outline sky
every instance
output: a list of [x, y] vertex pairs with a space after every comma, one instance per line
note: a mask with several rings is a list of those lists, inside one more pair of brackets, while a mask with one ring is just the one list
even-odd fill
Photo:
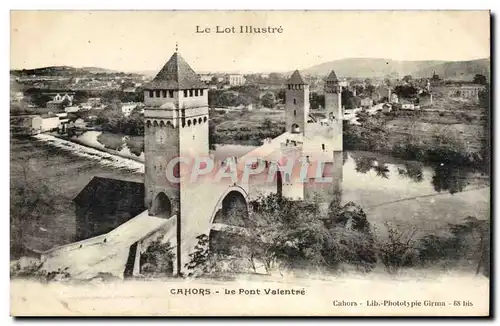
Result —
[[[58, 65], [65, 65], [77, 67], [90, 66], [129, 72], [159, 71], [173, 53], [178, 42], [179, 54], [198, 72], [222, 71], [243, 72], [266, 72], [302, 69], [325, 62], [346, 58], [384, 58], [398, 60], [440, 60], [455, 61], [488, 58], [490, 54], [490, 26], [489, 11], [288, 11], [100, 11], [12, 11], [10, 28], [11, 46], [11, 69], [24, 69]], [[282, 33], [265, 34], [215, 33], [217, 26], [235, 28], [238, 33], [241, 25], [245, 26], [282, 28]], [[197, 29], [211, 28], [211, 33], [196, 33]]]

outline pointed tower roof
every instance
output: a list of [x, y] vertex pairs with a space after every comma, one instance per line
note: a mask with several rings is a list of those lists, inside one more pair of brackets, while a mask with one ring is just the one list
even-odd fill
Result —
[[328, 76], [326, 80], [326, 81], [330, 81], [337, 82], [339, 81], [334, 70], [332, 70]]
[[295, 85], [299, 84], [301, 85], [305, 85], [307, 84], [304, 80], [300, 74], [298, 70], [295, 70], [289, 79], [288, 78], [287, 84], [291, 84]]
[[147, 89], [163, 89], [178, 90], [183, 89], [208, 88], [200, 79], [193, 69], [189, 65], [180, 55], [178, 52], [175, 52], [151, 82], [144, 87]]

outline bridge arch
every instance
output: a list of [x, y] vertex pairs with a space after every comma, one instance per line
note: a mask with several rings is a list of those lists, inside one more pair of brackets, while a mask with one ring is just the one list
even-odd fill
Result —
[[218, 201], [211, 215], [210, 224], [216, 223], [220, 223], [227, 224], [226, 218], [232, 213], [236, 213], [240, 212], [244, 214], [243, 219], [248, 218], [248, 193], [243, 187], [236, 185], [227, 188], [224, 193], [220, 196]]
[[217, 225], [220, 226], [228, 225], [233, 226], [244, 227], [245, 223], [248, 218], [248, 193], [243, 187], [234, 185], [229, 187], [220, 197], [212, 213], [210, 222], [211, 228], [209, 232], [209, 250], [218, 253], [228, 253], [235, 244], [234, 239], [235, 234], [228, 233], [219, 228], [213, 228]]
[[156, 216], [168, 219], [172, 216], [172, 205], [170, 200], [167, 195], [163, 192], [159, 192], [154, 198], [150, 209], [150, 215]]

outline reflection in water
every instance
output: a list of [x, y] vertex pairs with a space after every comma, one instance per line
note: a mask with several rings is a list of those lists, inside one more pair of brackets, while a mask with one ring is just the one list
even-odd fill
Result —
[[419, 162], [408, 162], [404, 164], [404, 168], [400, 167], [398, 167], [398, 171], [399, 175], [406, 177], [410, 179], [415, 182], [420, 182], [424, 179], [423, 174], [423, 164]]
[[362, 173], [366, 173], [370, 171], [374, 165], [376, 159], [375, 157], [367, 156], [359, 156], [355, 158], [356, 168], [356, 172]]
[[387, 179], [389, 179], [389, 169], [386, 163], [380, 163], [375, 165], [374, 164], [373, 168], [376, 172], [377, 176]]
[[440, 165], [435, 168], [435, 173], [432, 179], [432, 184], [437, 192], [448, 191], [452, 194], [463, 191], [467, 183], [467, 172], [463, 170], [459, 167], [455, 167], [447, 165]]
[[[423, 163], [415, 161], [409, 161], [402, 164], [388, 163], [383, 162], [371, 153], [356, 152], [353, 156], [356, 173], [366, 174], [373, 170], [376, 174], [376, 176], [384, 179], [388, 179], [396, 183], [397, 181], [391, 177], [390, 171], [410, 180], [415, 183], [420, 183], [426, 179], [424, 175], [424, 170], [428, 171], [427, 182], [433, 187], [434, 191], [439, 192], [448, 191], [452, 194], [463, 191], [468, 184], [468, 179], [473, 177], [472, 171], [468, 171], [458, 166], [442, 165], [433, 168], [425, 167]], [[390, 160], [390, 156], [382, 159], [385, 160]]]
[[387, 163], [378, 162], [375, 157], [371, 156], [364, 156], [362, 155], [355, 158], [356, 168], [356, 172], [362, 173], [366, 173], [373, 169], [376, 172], [377, 176], [387, 179], [389, 178], [389, 169]]
[[343, 165], [345, 164], [349, 157], [348, 152], [346, 151], [344, 151], [342, 152], [343, 156]]

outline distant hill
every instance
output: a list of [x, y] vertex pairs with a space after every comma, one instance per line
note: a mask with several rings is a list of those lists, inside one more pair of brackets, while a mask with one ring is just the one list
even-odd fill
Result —
[[472, 79], [475, 74], [482, 74], [488, 76], [490, 69], [490, 59], [484, 59], [465, 61], [452, 62], [442, 61], [400, 61], [388, 59], [372, 58], [351, 58], [327, 62], [302, 70], [302, 73], [320, 76], [326, 76], [333, 68], [339, 77], [368, 78], [382, 78], [386, 77], [401, 78], [406, 75], [411, 75], [415, 77], [432, 77], [434, 70], [442, 79], [458, 79], [467, 80]]
[[489, 79], [490, 73], [490, 59], [480, 59], [478, 60], [465, 61], [455, 62], [447, 62], [419, 69], [413, 75], [417, 77], [423, 77], [432, 76], [433, 72], [434, 72], [444, 79], [457, 80], [472, 80], [476, 74], [481, 74], [485, 76]]
[[52, 76], [73, 77], [81, 75], [98, 74], [125, 74], [125, 73], [113, 70], [97, 67], [85, 67], [77, 68], [69, 66], [50, 66], [46, 67], [31, 69], [11, 70], [10, 73], [17, 76], [28, 76], [32, 75], [41, 76]]

